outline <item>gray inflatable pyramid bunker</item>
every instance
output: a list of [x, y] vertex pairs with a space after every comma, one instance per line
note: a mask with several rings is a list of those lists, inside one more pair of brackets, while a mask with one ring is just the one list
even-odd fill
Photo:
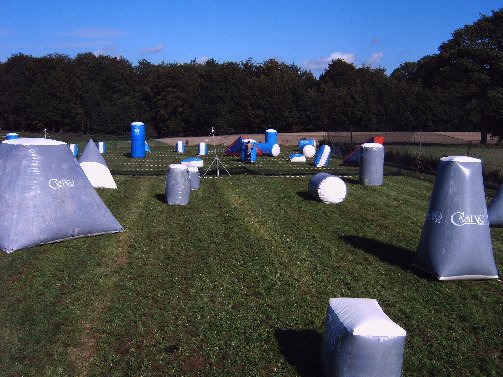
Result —
[[414, 256], [411, 264], [433, 275], [440, 280], [495, 279], [498, 275], [492, 250], [485, 195], [484, 191], [481, 160], [463, 156], [450, 156], [441, 159], [431, 196], [428, 211], [426, 215], [417, 251]]
[[90, 139], [80, 157], [79, 162], [91, 185], [96, 188], [107, 188], [116, 189], [117, 187], [106, 162], [92, 139]]
[[490, 227], [503, 227], [503, 184], [501, 184], [494, 198], [492, 199], [488, 208], [488, 213], [489, 223]]
[[365, 298], [330, 298], [327, 310], [321, 352], [321, 364], [326, 377], [346, 377], [361, 376], [384, 377], [401, 376], [401, 372], [406, 339], [406, 331], [390, 319], [383, 311], [376, 300]]
[[0, 214], [0, 249], [9, 252], [15, 250], [67, 239], [123, 231], [121, 226], [108, 209], [88, 180], [66, 143], [53, 140], [20, 138], [22, 139], [5, 141], [0, 144], [0, 199], [3, 208]]

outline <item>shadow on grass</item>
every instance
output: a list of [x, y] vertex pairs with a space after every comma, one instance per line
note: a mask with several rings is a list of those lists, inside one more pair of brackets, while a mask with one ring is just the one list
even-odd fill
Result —
[[305, 200], [310, 201], [318, 201], [307, 191], [298, 191], [297, 194], [300, 197]]
[[363, 237], [350, 235], [351, 236], [345, 236], [339, 237], [345, 242], [367, 253], [375, 256], [384, 262], [399, 267], [405, 271], [410, 272], [421, 278], [433, 281], [437, 281], [423, 271], [415, 268], [411, 266], [412, 258], [414, 253], [410, 250], [405, 248], [386, 243], [376, 240]]
[[296, 369], [300, 376], [307, 377], [321, 376], [322, 374], [320, 358], [322, 335], [313, 330], [299, 330], [275, 329], [275, 336], [285, 360]]
[[166, 200], [166, 195], [164, 194], [156, 194], [155, 196], [155, 200], [156, 199], [161, 202], [163, 203], [167, 203]]

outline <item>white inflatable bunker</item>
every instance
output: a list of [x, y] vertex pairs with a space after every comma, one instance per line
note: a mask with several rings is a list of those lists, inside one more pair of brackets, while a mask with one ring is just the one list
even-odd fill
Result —
[[294, 163], [301, 162], [306, 162], [306, 158], [303, 154], [297, 153], [293, 153], [289, 155], [290, 161], [291, 162], [296, 162]]
[[365, 298], [330, 298], [327, 310], [323, 337], [322, 341], [321, 358], [322, 369], [327, 377], [353, 377], [357, 376], [388, 377], [400, 377], [401, 373], [406, 337], [406, 331], [390, 319], [383, 311], [376, 300]]
[[313, 176], [309, 182], [308, 187], [308, 191], [312, 196], [321, 201], [325, 203], [338, 203], [342, 202], [345, 198], [347, 194], [347, 188], [345, 182], [340, 178], [332, 175], [328, 173], [322, 172], [324, 173], [318, 173]]
[[72, 238], [124, 231], [121, 226], [110, 212], [88, 180], [66, 143], [54, 140], [21, 138], [0, 143], [0, 200], [2, 207], [0, 214], [0, 248], [8, 252], [47, 243], [60, 241]]
[[116, 189], [117, 186], [104, 159], [92, 139], [90, 139], [79, 159], [79, 163], [92, 186], [96, 188], [103, 188]]
[[314, 165], [317, 167], [324, 167], [328, 166], [331, 150], [330, 146], [326, 145], [322, 145], [319, 149], [317, 153], [314, 161]]
[[189, 167], [194, 167], [199, 168], [204, 166], [204, 160], [200, 158], [196, 157], [189, 157], [191, 158], [187, 158], [181, 161], [181, 164], [186, 166]]
[[302, 153], [305, 157], [310, 158], [314, 157], [316, 153], [316, 147], [312, 145], [305, 145], [302, 150]]

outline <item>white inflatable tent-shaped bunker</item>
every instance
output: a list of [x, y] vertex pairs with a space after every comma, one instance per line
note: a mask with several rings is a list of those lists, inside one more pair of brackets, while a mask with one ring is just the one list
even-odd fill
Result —
[[330, 298], [327, 310], [321, 352], [321, 363], [326, 377], [348, 377], [361, 376], [384, 377], [400, 377], [401, 373], [406, 337], [406, 331], [390, 319], [383, 311], [376, 300], [365, 298]]
[[108, 209], [92, 186], [66, 143], [48, 139], [35, 139], [21, 138], [14, 140], [4, 141], [0, 146], [0, 200], [2, 204], [0, 215], [0, 248], [8, 252], [37, 245], [79, 237], [119, 232], [124, 230]]
[[89, 181], [94, 188], [105, 188], [116, 189], [117, 186], [111, 174], [107, 164], [92, 139], [90, 139], [79, 159], [79, 162]]

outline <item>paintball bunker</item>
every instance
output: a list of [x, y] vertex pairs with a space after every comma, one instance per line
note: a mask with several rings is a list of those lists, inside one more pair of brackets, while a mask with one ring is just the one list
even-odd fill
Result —
[[199, 189], [200, 185], [200, 178], [199, 171], [197, 167], [188, 167], [188, 171], [190, 183], [190, 186], [191, 190], [195, 190]]
[[326, 145], [322, 145], [319, 149], [314, 160], [314, 165], [317, 167], [324, 167], [328, 166], [331, 150], [330, 146]]
[[204, 162], [201, 158], [195, 157], [188, 157], [190, 158], [183, 159], [181, 162], [181, 164], [186, 166], [189, 167], [198, 167], [196, 168], [202, 167], [204, 166]]
[[316, 153], [316, 149], [314, 145], [308, 144], [309, 145], [305, 145], [302, 149], [302, 153], [305, 157], [310, 158], [314, 157]]
[[111, 174], [107, 164], [95, 144], [92, 139], [90, 139], [79, 159], [80, 165], [92, 186], [96, 188], [105, 188], [116, 189], [117, 187], [112, 175]]
[[378, 186], [383, 184], [384, 178], [384, 148], [382, 144], [376, 143], [365, 143], [361, 145], [360, 153], [359, 172], [359, 179], [361, 184], [371, 186]]
[[488, 213], [489, 223], [490, 227], [503, 227], [503, 183], [499, 188], [494, 198], [492, 199], [488, 208]]
[[328, 173], [316, 173], [310, 180], [308, 186], [308, 192], [315, 198], [325, 203], [338, 203], [342, 202], [346, 198], [347, 190], [345, 182], [341, 179]]
[[202, 156], [207, 155], [208, 151], [207, 144], [204, 142], [200, 142], [198, 145], [198, 155]]
[[106, 143], [102, 142], [98, 142], [98, 149], [101, 154], [106, 153], [107, 148], [106, 147]]
[[77, 157], [78, 155], [78, 145], [76, 144], [70, 144], [69, 147], [74, 157]]
[[185, 146], [183, 142], [184, 141], [177, 141], [176, 144], [175, 151], [178, 153], [184, 153], [185, 151]]
[[442, 157], [440, 163], [431, 196], [428, 211], [426, 215], [417, 251], [414, 255], [412, 264], [441, 280], [486, 279], [493, 279], [498, 277], [492, 249], [482, 174], [482, 165], [480, 160], [471, 157], [459, 156]]
[[293, 153], [289, 155], [290, 161], [291, 162], [306, 162], [306, 158], [303, 154], [297, 153]]
[[189, 174], [187, 166], [180, 164], [170, 164], [167, 171], [166, 176], [166, 188], [165, 192], [166, 202], [170, 205], [186, 205], [189, 203], [191, 188]]
[[77, 237], [119, 232], [124, 230], [110, 212], [88, 180], [66, 143], [47, 139], [34, 139], [21, 138], [0, 143], [0, 198], [2, 205], [0, 216], [0, 249], [9, 252], [15, 250]]
[[406, 331], [391, 320], [383, 311], [376, 300], [365, 298], [330, 298], [327, 310], [321, 352], [321, 365], [326, 377], [359, 377], [363, 376], [382, 377], [400, 377], [401, 373], [406, 337]]
[[244, 141], [242, 144], [241, 148], [240, 159], [241, 162], [246, 162], [255, 163], [257, 159], [258, 151], [256, 144], [256, 141], [249, 139], [249, 143], [250, 142], [252, 146], [250, 154], [250, 158], [251, 159], [247, 160], [247, 149], [246, 144], [247, 146], [248, 141]]
[[146, 149], [145, 145], [146, 143], [145, 139], [146, 135], [145, 127], [144, 123], [140, 122], [134, 122], [130, 124], [131, 140], [130, 139], [131, 146], [130, 156], [133, 158], [145, 158], [146, 154]]

